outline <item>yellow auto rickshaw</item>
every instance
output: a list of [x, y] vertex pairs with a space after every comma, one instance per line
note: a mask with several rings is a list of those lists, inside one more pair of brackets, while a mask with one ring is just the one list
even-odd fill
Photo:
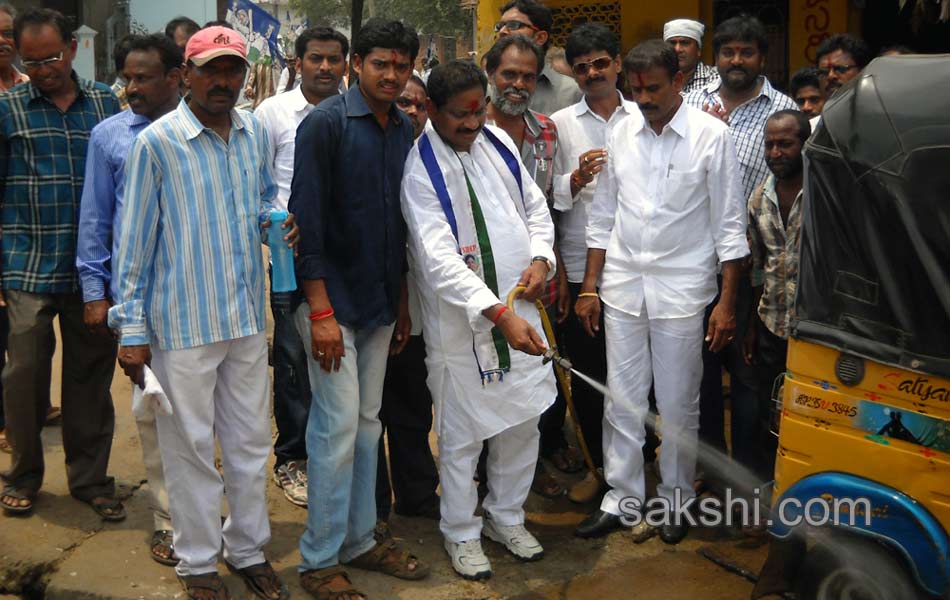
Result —
[[790, 590], [805, 600], [950, 598], [950, 296], [950, 55], [889, 57], [877, 59], [826, 104], [822, 119], [805, 148], [805, 190], [799, 279], [785, 375], [778, 383], [778, 445], [770, 522], [770, 551], [752, 598]]

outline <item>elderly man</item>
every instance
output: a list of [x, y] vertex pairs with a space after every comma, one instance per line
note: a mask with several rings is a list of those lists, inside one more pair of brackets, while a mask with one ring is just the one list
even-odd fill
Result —
[[[683, 79], [674, 49], [656, 39], [636, 46], [624, 59], [624, 68], [643, 119], [626, 118], [613, 129], [607, 142], [607, 156], [624, 158], [608, 161], [596, 191], [587, 228], [588, 251], [585, 275], [575, 309], [589, 335], [596, 334], [603, 301], [610, 397], [605, 404], [604, 435], [605, 475], [610, 488], [597, 510], [578, 526], [578, 534], [587, 537], [602, 535], [626, 523], [619, 516], [643, 507], [645, 492], [643, 449], [650, 385], [654, 383], [663, 441], [658, 492], [669, 510], [659, 530], [663, 542], [676, 544], [686, 535], [688, 522], [683, 519], [684, 506], [694, 497], [693, 484], [697, 451], [704, 309], [716, 295], [716, 263], [722, 262], [722, 292], [705, 329], [705, 340], [716, 352], [733, 338], [735, 327], [735, 298], [740, 260], [749, 254], [745, 233], [744, 205], [733, 142], [726, 125], [687, 105], [680, 94]], [[655, 524], [642, 519], [634, 526], [634, 541], [641, 542], [655, 534]]]
[[[260, 246], [275, 191], [268, 139], [254, 115], [234, 109], [247, 67], [245, 42], [236, 31], [222, 27], [207, 27], [190, 38], [185, 50], [185, 80], [191, 94], [176, 109], [138, 135], [127, 159], [124, 204], [120, 211], [120, 233], [115, 257], [116, 303], [109, 311], [109, 324], [120, 335], [119, 363], [135, 384], [143, 387], [154, 377], [166, 394], [172, 410], [156, 417], [174, 530], [174, 546], [181, 560], [175, 570], [189, 597], [227, 598], [228, 593], [216, 567], [223, 546], [225, 563], [263, 600], [286, 599], [287, 591], [262, 553], [270, 534], [265, 494], [267, 461], [270, 451], [269, 393], [264, 308], [264, 272]], [[290, 216], [284, 225], [292, 231], [270, 231], [270, 243], [295, 243], [296, 229]], [[214, 465], [215, 440], [221, 447], [224, 481]], [[230, 513], [222, 525], [220, 511], [225, 487]]]
[[701, 59], [702, 44], [706, 26], [700, 22], [689, 19], [675, 19], [664, 24], [663, 39], [673, 47], [677, 55], [680, 72], [683, 73], [684, 83], [681, 93], [685, 95], [696, 90], [702, 89], [719, 80], [719, 74], [716, 67], [708, 66], [703, 63]]
[[90, 505], [105, 521], [124, 520], [126, 511], [114, 495], [114, 482], [107, 472], [114, 428], [114, 410], [110, 389], [115, 366], [115, 342], [108, 333], [90, 331], [83, 322], [83, 304], [75, 265], [78, 216], [89, 135], [96, 124], [119, 111], [117, 100], [106, 85], [80, 79], [72, 69], [78, 46], [68, 19], [54, 10], [34, 8], [16, 17], [12, 32], [24, 69], [32, 79], [0, 95], [0, 195], [2, 199], [2, 299], [9, 315], [8, 360], [3, 371], [3, 397], [7, 439], [13, 449], [11, 467], [3, 476], [4, 484], [0, 505], [7, 514], [31, 512], [45, 472], [41, 432], [49, 406], [51, 363], [55, 348], [53, 321], [58, 316], [62, 342], [63, 445], [66, 457], [68, 486], [72, 496]]
[[[455, 572], [469, 580], [491, 577], [491, 566], [480, 545], [481, 534], [504, 545], [518, 560], [540, 560], [544, 549], [525, 528], [523, 505], [531, 484], [538, 451], [538, 417], [555, 398], [554, 374], [538, 357], [547, 348], [538, 334], [540, 318], [533, 304], [552, 275], [554, 230], [544, 196], [518, 158], [518, 149], [502, 130], [485, 126], [487, 77], [475, 64], [463, 61], [452, 61], [435, 69], [429, 79], [429, 115], [433, 128], [424, 133], [408, 158], [402, 189], [402, 205], [409, 232], [410, 266], [420, 284], [430, 386], [435, 401], [442, 488], [440, 528]], [[478, 499], [473, 475], [485, 439], [489, 449], [487, 463], [490, 491], [483, 504], [485, 521], [474, 515]], [[512, 312], [502, 300], [519, 284], [527, 288]]]
[[[553, 26], [553, 14], [550, 8], [537, 0], [511, 0], [501, 7], [501, 17], [494, 27], [498, 38], [510, 35], [526, 35], [546, 52], [551, 42], [551, 34]], [[548, 116], [580, 99], [581, 93], [576, 84], [569, 78], [559, 73], [549, 64], [545, 64], [538, 78], [535, 93], [529, 105], [532, 110]]]

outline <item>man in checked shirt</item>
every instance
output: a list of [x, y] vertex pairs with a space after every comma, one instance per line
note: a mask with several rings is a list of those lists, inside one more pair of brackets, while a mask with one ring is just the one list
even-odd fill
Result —
[[[763, 73], [768, 49], [768, 41], [763, 24], [753, 17], [741, 16], [726, 20], [717, 27], [712, 41], [721, 79], [687, 95], [684, 101], [721, 119], [728, 124], [739, 160], [743, 198], [748, 199], [753, 190], [766, 179], [769, 172], [762, 149], [765, 123], [769, 116], [777, 111], [797, 108], [792, 99], [774, 89]], [[733, 457], [742, 464], [752, 464], [757, 450], [750, 434], [755, 430], [755, 414], [757, 379], [755, 370], [744, 362], [741, 353], [741, 341], [753, 317], [752, 291], [748, 276], [744, 275], [739, 281], [736, 308], [736, 337], [723, 350], [714, 353], [704, 346], [704, 371], [700, 405], [700, 439], [725, 451], [722, 369], [726, 368], [731, 376], [732, 427]], [[715, 473], [707, 472], [700, 479], [714, 484], [717, 478]], [[707, 309], [707, 320], [712, 309], [711, 305]]]

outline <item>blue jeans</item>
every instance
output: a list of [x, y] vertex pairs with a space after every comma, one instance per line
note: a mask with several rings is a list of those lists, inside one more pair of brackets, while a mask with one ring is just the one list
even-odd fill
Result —
[[274, 446], [276, 460], [274, 466], [275, 470], [289, 461], [307, 460], [306, 429], [310, 407], [310, 386], [307, 360], [309, 343], [305, 346], [296, 327], [294, 316], [296, 309], [303, 300], [299, 292], [272, 293], [271, 305], [274, 321], [273, 352], [274, 384], [274, 416], [278, 433]]
[[[312, 400], [306, 435], [308, 456], [308, 506], [307, 528], [300, 541], [301, 571], [320, 569], [347, 562], [368, 551], [375, 545], [373, 534], [376, 521], [375, 487], [377, 468], [377, 448], [382, 429], [379, 419], [380, 406], [393, 325], [363, 330], [354, 330], [341, 325], [345, 354], [338, 372], [328, 373], [308, 354]], [[309, 306], [304, 302], [296, 311], [296, 323], [302, 339], [310, 340]]]

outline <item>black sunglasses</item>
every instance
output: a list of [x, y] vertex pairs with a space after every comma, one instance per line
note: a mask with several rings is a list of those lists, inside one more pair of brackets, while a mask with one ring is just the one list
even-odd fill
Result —
[[606, 69], [613, 61], [613, 59], [608, 57], [601, 57], [592, 61], [575, 63], [572, 67], [573, 73], [580, 76], [586, 75], [592, 67], [599, 71]]

